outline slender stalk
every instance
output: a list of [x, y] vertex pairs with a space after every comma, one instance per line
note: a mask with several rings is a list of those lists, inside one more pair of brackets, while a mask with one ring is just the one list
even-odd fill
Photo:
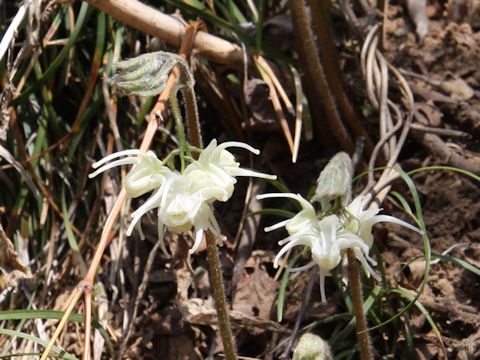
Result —
[[[93, 288], [89, 287], [84, 290], [84, 312], [85, 324], [90, 324], [92, 320], [92, 298]], [[83, 360], [91, 360], [91, 344], [90, 340], [91, 334], [91, 329], [92, 331], [91, 325], [85, 327], [85, 332], [84, 336], [85, 336], [83, 356]]]
[[360, 351], [360, 360], [372, 360], [370, 341], [363, 305], [362, 290], [358, 263], [353, 250], [349, 249], [347, 250], [348, 264], [348, 272], [350, 288], [352, 298], [354, 314], [356, 321], [357, 335]]
[[237, 359], [234, 340], [232, 335], [227, 308], [220, 264], [215, 236], [209, 231], [206, 236], [207, 248], [207, 260], [209, 265], [211, 286], [212, 286], [216, 309], [217, 310], [218, 324], [220, 329], [220, 333], [223, 344], [225, 356], [226, 360], [233, 360]]
[[372, 153], [374, 146], [368, 134], [357, 116], [344, 88], [339, 63], [338, 56], [333, 39], [331, 19], [331, 0], [316, 0], [311, 2], [311, 14], [313, 27], [319, 47], [323, 51], [320, 51], [321, 62], [324, 68], [326, 78], [334, 96], [341, 114], [355, 135], [364, 139], [365, 147], [368, 157]]
[[[233, 360], [237, 359], [235, 345], [231, 329], [228, 313], [228, 309], [226, 301], [224, 287], [215, 236], [209, 230], [206, 234], [207, 250], [207, 260], [209, 265], [210, 279], [211, 285], [213, 289], [213, 295], [215, 300], [215, 304], [220, 332], [225, 354], [226, 360]], [[193, 88], [189, 88], [182, 91], [182, 95], [184, 96], [188, 130], [188, 138], [190, 145], [198, 148], [202, 148], [203, 144], [198, 114], [197, 104]]]
[[[314, 41], [313, 34], [311, 30], [310, 23], [305, 6], [304, 0], [290, 0], [288, 1], [295, 33], [297, 37], [296, 45], [302, 67], [305, 73], [305, 81], [311, 82], [314, 92], [314, 98], [310, 97], [309, 102], [310, 106], [315, 106], [316, 99], [321, 99], [328, 119], [328, 125], [343, 149], [352, 154], [354, 150], [354, 144], [342, 121], [336, 106], [335, 100], [327, 81], [323, 67], [318, 56]], [[317, 125], [317, 131], [321, 136], [325, 137], [325, 124], [319, 122]]]

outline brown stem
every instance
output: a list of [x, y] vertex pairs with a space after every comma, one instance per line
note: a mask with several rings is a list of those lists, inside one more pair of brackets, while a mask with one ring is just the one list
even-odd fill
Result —
[[348, 272], [349, 282], [352, 299], [354, 314], [356, 321], [357, 335], [360, 351], [360, 360], [370, 360], [372, 359], [369, 335], [367, 331], [367, 326], [366, 319], [363, 307], [363, 303], [361, 283], [359, 268], [356, 257], [352, 249], [347, 249], [348, 265]]
[[[217, 313], [218, 322], [226, 359], [231, 360], [237, 359], [236, 355], [235, 344], [232, 333], [228, 315], [228, 311], [225, 294], [215, 236], [209, 230], [206, 234], [207, 250], [207, 256], [210, 272], [210, 279], [213, 291]], [[197, 104], [193, 89], [189, 88], [182, 91], [185, 102], [188, 131], [188, 140], [190, 144], [201, 149], [203, 144], [200, 126], [198, 116]], [[195, 31], [199, 28], [196, 28], [192, 31]], [[180, 54], [183, 54], [181, 49]]]
[[210, 279], [213, 291], [217, 313], [219, 327], [224, 349], [225, 357], [228, 360], [233, 360], [237, 359], [234, 340], [232, 335], [226, 303], [224, 287], [218, 254], [217, 246], [215, 237], [211, 232], [207, 232], [206, 238], [207, 246], [207, 260], [209, 265], [210, 275]]
[[[354, 152], [354, 144], [343, 123], [338, 112], [332, 93], [328, 84], [322, 64], [320, 62], [314, 42], [313, 34], [311, 30], [309, 21], [305, 7], [304, 0], [289, 0], [289, 6], [294, 29], [294, 33], [298, 36], [296, 43], [302, 67], [305, 73], [305, 80], [313, 82], [315, 97], [309, 99], [309, 105], [314, 105], [317, 99], [321, 99], [328, 119], [328, 125], [344, 150], [350, 153]], [[325, 124], [321, 123], [317, 123], [317, 129], [324, 138]]]
[[319, 44], [321, 61], [324, 67], [326, 78], [331, 89], [338, 104], [338, 107], [342, 115], [356, 136], [363, 138], [366, 152], [369, 158], [373, 150], [374, 146], [368, 134], [356, 114], [343, 86], [343, 81], [339, 65], [338, 56], [333, 40], [332, 26], [331, 21], [331, 0], [315, 0], [310, 2], [311, 6], [312, 22], [318, 44]]

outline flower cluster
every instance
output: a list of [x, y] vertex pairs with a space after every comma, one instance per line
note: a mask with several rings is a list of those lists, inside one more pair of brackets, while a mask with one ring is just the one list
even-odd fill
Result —
[[[258, 155], [260, 151], [242, 142], [227, 142], [217, 145], [215, 138], [205, 149], [200, 152], [198, 159], [187, 158], [190, 162], [182, 173], [170, 168], [151, 151], [145, 152], [138, 150], [126, 150], [112, 154], [93, 164], [94, 172], [88, 176], [91, 178], [113, 167], [124, 165], [135, 165], [124, 180], [124, 186], [129, 196], [134, 198], [152, 192], [149, 198], [136, 210], [132, 214], [132, 220], [127, 231], [127, 236], [131, 235], [134, 227], [138, 226], [141, 235], [140, 221], [141, 217], [151, 210], [157, 209], [159, 239], [162, 239], [165, 229], [177, 232], [186, 232], [194, 228], [194, 244], [189, 252], [194, 253], [201, 242], [205, 231], [211, 231], [217, 238], [224, 240], [218, 224], [213, 213], [212, 204], [215, 200], [226, 202], [232, 195], [237, 176], [249, 176], [275, 180], [276, 176], [265, 174], [242, 168], [233, 155], [225, 149], [232, 147], [244, 148]], [[163, 240], [161, 240], [162, 251], [168, 256]]]
[[381, 280], [369, 264], [376, 266], [376, 262], [367, 255], [373, 243], [372, 226], [380, 222], [392, 222], [406, 227], [419, 233], [423, 232], [411, 225], [394, 217], [386, 215], [377, 215], [381, 209], [364, 210], [365, 198], [361, 196], [356, 197], [344, 210], [340, 215], [332, 214], [318, 219], [314, 208], [311, 203], [298, 194], [284, 193], [273, 193], [256, 196], [258, 199], [275, 198], [290, 198], [298, 201], [302, 208], [295, 216], [269, 227], [265, 228], [266, 232], [285, 227], [290, 236], [278, 242], [279, 245], [284, 245], [277, 255], [274, 261], [274, 268], [278, 267], [279, 259], [292, 248], [299, 245], [310, 247], [312, 259], [307, 265], [292, 269], [289, 271], [299, 271], [308, 269], [316, 265], [319, 267], [321, 296], [322, 302], [326, 301], [324, 286], [325, 276], [340, 263], [345, 250], [352, 249], [356, 257], [368, 273], [378, 280]]

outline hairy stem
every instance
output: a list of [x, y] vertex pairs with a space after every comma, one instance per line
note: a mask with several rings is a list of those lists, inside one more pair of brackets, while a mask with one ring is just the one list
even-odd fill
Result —
[[[207, 251], [207, 257], [210, 273], [210, 280], [213, 291], [213, 295], [215, 300], [215, 304], [220, 332], [225, 354], [226, 360], [233, 360], [237, 359], [234, 340], [232, 334], [228, 313], [228, 309], [225, 297], [225, 293], [215, 236], [210, 231], [206, 233]], [[191, 145], [198, 148], [202, 148], [203, 144], [198, 116], [197, 105], [193, 89], [188, 88], [182, 91], [185, 101], [186, 113], [188, 128], [188, 140]]]
[[364, 139], [365, 147], [368, 156], [371, 155], [374, 146], [368, 134], [356, 114], [343, 86], [343, 81], [340, 70], [338, 56], [333, 39], [331, 19], [331, 0], [317, 0], [311, 2], [312, 24], [320, 51], [321, 62], [324, 67], [326, 77], [329, 85], [338, 104], [339, 109], [344, 118], [355, 135]]
[[224, 287], [215, 236], [209, 231], [206, 236], [207, 248], [207, 260], [209, 265], [210, 275], [210, 280], [213, 291], [218, 320], [218, 324], [220, 329], [220, 333], [223, 344], [225, 356], [226, 360], [233, 360], [237, 359], [235, 347], [229, 320], [228, 311], [226, 303]]
[[[294, 28], [294, 32], [298, 37], [296, 43], [297, 49], [302, 67], [305, 73], [305, 81], [312, 83], [314, 93], [310, 94], [309, 103], [311, 106], [315, 106], [316, 99], [321, 99], [328, 121], [328, 125], [343, 149], [352, 154], [354, 150], [354, 144], [343, 123], [338, 112], [335, 101], [327, 81], [323, 67], [318, 56], [305, 5], [304, 0], [289, 0], [289, 7]], [[325, 124], [318, 123], [317, 130], [325, 139]]]
[[357, 338], [360, 350], [360, 360], [372, 360], [369, 334], [367, 331], [367, 326], [366, 319], [363, 307], [362, 289], [361, 284], [359, 268], [357, 260], [353, 250], [349, 249], [347, 250], [348, 264], [348, 274], [351, 294], [352, 298], [354, 314], [356, 320], [357, 334]]

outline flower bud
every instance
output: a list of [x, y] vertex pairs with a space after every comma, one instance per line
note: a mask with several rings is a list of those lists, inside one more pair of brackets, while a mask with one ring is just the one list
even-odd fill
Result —
[[342, 205], [345, 205], [349, 203], [351, 198], [351, 187], [353, 172], [352, 162], [348, 154], [341, 152], [335, 155], [321, 172], [317, 180], [317, 186], [312, 201], [317, 201], [321, 203], [322, 207], [326, 211], [330, 206], [330, 202], [340, 197]]
[[160, 94], [166, 86], [169, 75], [172, 69], [177, 66], [181, 74], [177, 77], [174, 92], [175, 93], [181, 88], [187, 86], [193, 88], [194, 82], [192, 75], [185, 60], [181, 57], [175, 54], [160, 51], [140, 55], [134, 58], [118, 62], [115, 66], [117, 73], [109, 79], [109, 83], [119, 90], [120, 95], [128, 95], [130, 94], [144, 96], [152, 96]]
[[292, 360], [333, 360], [331, 352], [330, 347], [327, 342], [320, 337], [316, 335], [309, 333], [305, 333], [300, 339], [297, 346], [294, 351]]

